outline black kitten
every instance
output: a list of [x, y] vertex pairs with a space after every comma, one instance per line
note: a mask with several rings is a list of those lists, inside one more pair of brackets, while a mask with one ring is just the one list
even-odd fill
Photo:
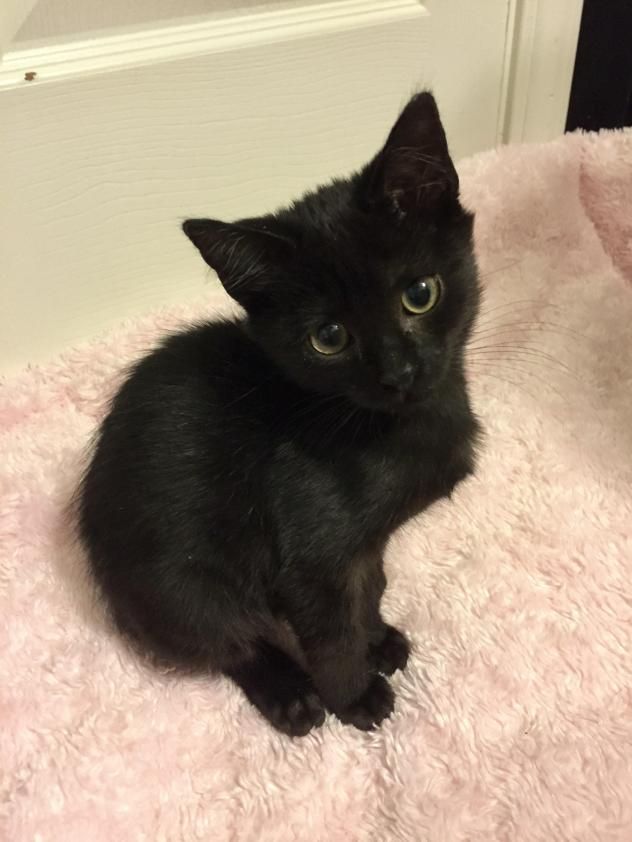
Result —
[[200, 665], [231, 677], [276, 729], [298, 736], [323, 723], [325, 708], [358, 728], [370, 729], [392, 713], [394, 696], [385, 676], [405, 666], [410, 648], [404, 636], [381, 619], [380, 601], [385, 585], [382, 556], [389, 535], [405, 520], [447, 494], [472, 471], [477, 424], [469, 407], [462, 354], [477, 312], [479, 293], [472, 243], [472, 216], [459, 205], [457, 179], [433, 97], [423, 92], [409, 102], [377, 157], [358, 174], [312, 192], [286, 210], [236, 223], [189, 219], [183, 229], [247, 315], [242, 321], [204, 324], [166, 339], [161, 347], [139, 362], [113, 401], [80, 491], [80, 531], [95, 574], [120, 629], [152, 653], [180, 665]]

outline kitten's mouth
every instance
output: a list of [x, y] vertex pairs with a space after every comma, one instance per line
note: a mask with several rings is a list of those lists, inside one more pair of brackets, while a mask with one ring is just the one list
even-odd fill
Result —
[[410, 391], [389, 390], [389, 392], [375, 396], [358, 397], [356, 402], [369, 410], [382, 412], [390, 414], [406, 414], [414, 411], [428, 401], [432, 393], [430, 389], [422, 393]]
[[403, 413], [410, 412], [422, 406], [430, 399], [432, 392], [429, 390], [421, 394], [413, 392], [404, 393], [401, 399], [395, 406], [395, 411], [399, 411]]

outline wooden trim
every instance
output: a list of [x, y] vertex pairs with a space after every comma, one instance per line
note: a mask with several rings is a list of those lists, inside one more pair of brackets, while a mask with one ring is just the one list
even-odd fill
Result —
[[295, 8], [213, 19], [199, 23], [178, 25], [37, 48], [18, 50], [7, 54], [0, 68], [0, 89], [128, 68], [205, 54], [223, 52], [273, 42], [314, 36], [329, 32], [355, 29], [427, 16], [428, 12], [419, 0], [344, 0]]
[[514, 29], [511, 47], [512, 56], [503, 131], [503, 142], [540, 142], [555, 138], [564, 132], [580, 25], [583, 0], [565, 0], [559, 3], [548, 0], [515, 0]]
[[505, 33], [501, 87], [497, 120], [497, 131], [496, 142], [498, 146], [503, 143], [511, 90], [513, 66], [513, 53], [515, 45], [516, 21], [517, 9], [519, 0], [508, 0], [505, 28]]

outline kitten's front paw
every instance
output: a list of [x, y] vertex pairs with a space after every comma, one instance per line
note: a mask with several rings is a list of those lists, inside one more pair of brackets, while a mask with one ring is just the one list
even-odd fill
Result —
[[337, 712], [338, 717], [343, 723], [352, 725], [361, 730], [368, 731], [379, 725], [385, 719], [389, 717], [394, 708], [394, 693], [387, 680], [382, 676], [375, 676], [367, 689], [361, 697], [342, 711]]
[[298, 694], [293, 698], [281, 699], [271, 706], [264, 713], [276, 729], [289, 736], [296, 737], [305, 736], [311, 729], [320, 727], [325, 719], [325, 712], [318, 696], [313, 691], [303, 694]]
[[397, 670], [403, 670], [407, 663], [410, 652], [410, 644], [404, 635], [393, 626], [387, 625], [384, 639], [378, 644], [370, 644], [369, 653], [371, 665], [376, 671], [390, 676]]
[[325, 710], [319, 696], [315, 691], [306, 675], [292, 665], [286, 666], [284, 670], [279, 669], [275, 670], [270, 669], [270, 664], [266, 664], [267, 671], [253, 679], [249, 676], [249, 682], [239, 682], [249, 699], [266, 719], [279, 731], [291, 737], [300, 737], [321, 726], [325, 719]]

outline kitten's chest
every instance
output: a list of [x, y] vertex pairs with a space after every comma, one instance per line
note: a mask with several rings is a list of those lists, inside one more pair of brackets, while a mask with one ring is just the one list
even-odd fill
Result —
[[472, 472], [474, 465], [474, 427], [468, 423], [457, 423], [463, 419], [457, 419], [451, 423], [443, 421], [430, 425], [415, 425], [414, 421], [367, 449], [359, 456], [358, 466], [362, 479], [359, 486], [368, 524], [373, 523], [378, 527], [387, 524], [393, 528], [437, 500], [450, 494], [458, 483]]
[[277, 453], [273, 478], [267, 497], [277, 528], [282, 552], [289, 557], [299, 553], [305, 556], [312, 552], [329, 557], [353, 556], [369, 545], [376, 547], [384, 543], [393, 530], [436, 500], [450, 494], [457, 483], [472, 472], [474, 461], [473, 444], [477, 425], [467, 411], [464, 415], [431, 423], [411, 419], [362, 437], [353, 430], [348, 438], [316, 452], [290, 440]]

